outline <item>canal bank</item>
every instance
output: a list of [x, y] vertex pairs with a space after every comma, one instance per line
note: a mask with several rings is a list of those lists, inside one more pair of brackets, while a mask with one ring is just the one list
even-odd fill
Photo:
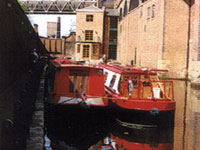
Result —
[[44, 148], [44, 109], [43, 111], [44, 105], [44, 74], [40, 81], [40, 84], [39, 89], [37, 95], [35, 106], [35, 111], [33, 113], [31, 126], [30, 124], [29, 138], [28, 136], [27, 140], [27, 150], [43, 150]]

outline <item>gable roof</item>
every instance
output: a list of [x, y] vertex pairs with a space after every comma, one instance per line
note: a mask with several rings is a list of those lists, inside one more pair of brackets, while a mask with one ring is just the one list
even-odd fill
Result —
[[104, 10], [99, 8], [94, 5], [91, 5], [82, 9], [76, 9], [77, 12], [103, 12]]

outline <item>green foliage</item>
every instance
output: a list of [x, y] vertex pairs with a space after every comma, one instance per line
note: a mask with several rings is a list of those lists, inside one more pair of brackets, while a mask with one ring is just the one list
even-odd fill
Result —
[[18, 2], [23, 10], [24, 10], [24, 12], [28, 11], [28, 9], [26, 5], [19, 0], [18, 1]]

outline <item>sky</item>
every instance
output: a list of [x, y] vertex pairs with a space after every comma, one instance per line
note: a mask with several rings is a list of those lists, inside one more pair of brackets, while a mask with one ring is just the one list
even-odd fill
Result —
[[72, 15], [64, 14], [66, 15], [61, 15], [51, 14], [53, 15], [45, 14], [30, 14], [28, 15], [27, 15], [32, 25], [37, 24], [38, 26], [38, 28], [39, 36], [46, 37], [47, 37], [47, 22], [57, 22], [57, 18], [60, 17], [61, 17], [61, 36], [68, 36], [70, 33], [70, 31], [74, 31], [75, 33], [76, 27], [76, 15]]

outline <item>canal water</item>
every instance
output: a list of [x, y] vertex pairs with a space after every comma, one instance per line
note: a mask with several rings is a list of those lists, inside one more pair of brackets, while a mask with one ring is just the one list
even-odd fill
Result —
[[55, 116], [48, 112], [46, 112], [46, 124], [45, 147], [46, 150], [159, 150], [200, 150], [200, 90], [197, 90], [190, 88], [190, 83], [183, 81], [174, 81], [174, 92], [176, 103], [175, 124], [175, 128], [154, 128], [150, 129], [134, 128], [130, 128], [124, 125], [119, 124], [114, 117], [105, 110], [87, 110], [77, 111], [72, 108], [67, 110], [63, 110], [59, 112]]

